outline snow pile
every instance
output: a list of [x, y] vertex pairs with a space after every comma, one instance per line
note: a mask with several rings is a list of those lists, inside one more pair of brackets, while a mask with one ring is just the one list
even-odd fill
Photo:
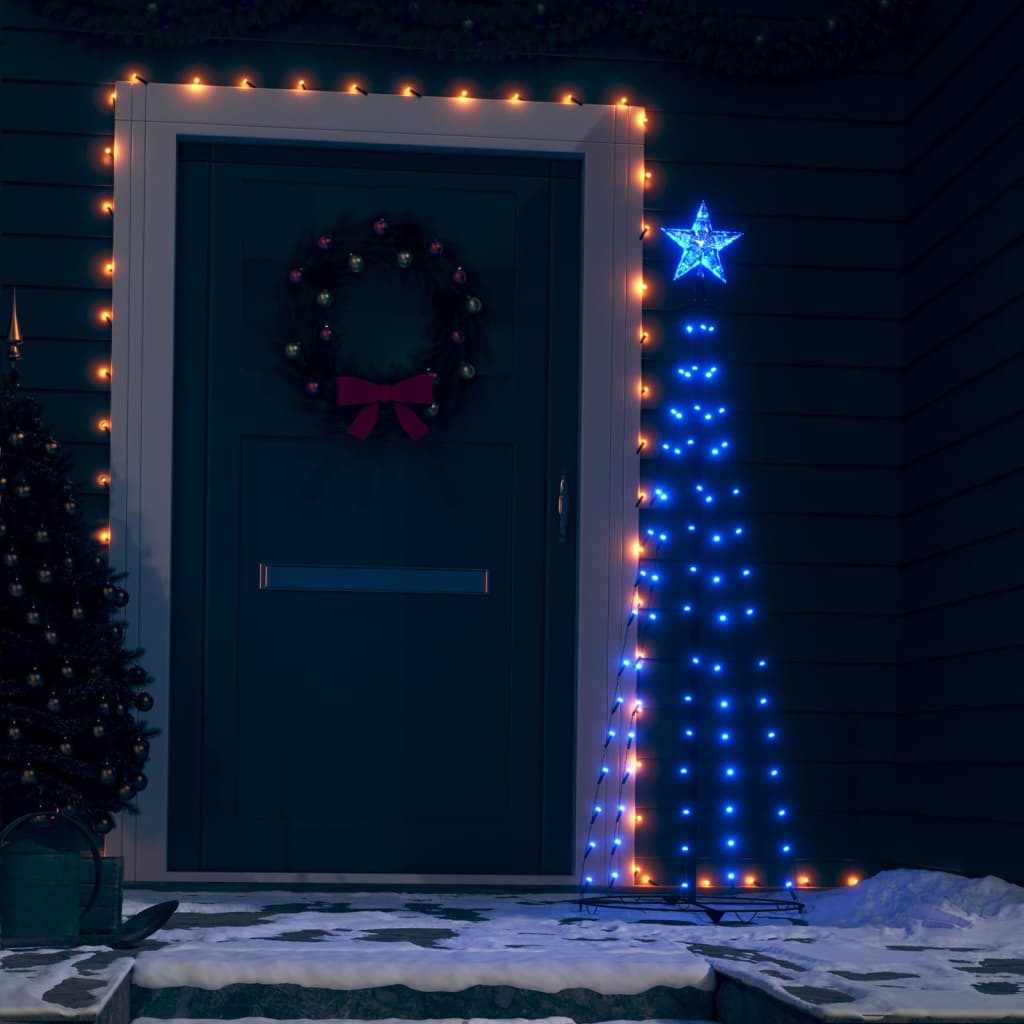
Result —
[[924, 928], [966, 928], [997, 921], [1024, 931], [1024, 889], [994, 876], [972, 879], [943, 872], [907, 870], [893, 870], [880, 873], [848, 888], [818, 894], [807, 900], [807, 923], [816, 926], [847, 927], [877, 926], [908, 929]]

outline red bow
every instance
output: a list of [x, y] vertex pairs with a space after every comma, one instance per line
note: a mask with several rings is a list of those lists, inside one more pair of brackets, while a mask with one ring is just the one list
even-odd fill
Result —
[[364, 405], [348, 428], [348, 432], [364, 441], [375, 427], [380, 402], [393, 402], [395, 413], [400, 425], [410, 438], [417, 440], [426, 434], [427, 428], [420, 418], [409, 408], [410, 404], [428, 405], [432, 403], [434, 379], [433, 374], [421, 374], [391, 384], [379, 385], [365, 379], [349, 376], [337, 377], [337, 405]]

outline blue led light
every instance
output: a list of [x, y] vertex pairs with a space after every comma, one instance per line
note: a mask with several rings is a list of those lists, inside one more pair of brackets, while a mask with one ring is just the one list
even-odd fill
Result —
[[589, 875], [585, 877], [585, 883], [588, 885], [593, 884], [593, 877]]
[[[688, 554], [702, 560], [693, 563], [680, 556], [688, 576], [695, 577], [693, 586], [682, 586], [691, 595], [678, 605], [694, 630], [722, 625], [722, 633], [712, 632], [711, 642], [695, 631], [691, 638], [689, 660], [698, 672], [707, 667], [719, 692], [703, 693], [699, 703], [694, 696], [703, 679], [692, 678], [686, 683], [695, 687], [695, 692], [682, 694], [682, 702], [693, 710], [723, 710], [718, 732], [708, 729], [696, 740], [696, 714], [675, 735], [688, 743], [685, 763], [677, 763], [678, 777], [687, 781], [686, 795], [697, 801], [679, 810], [688, 825], [676, 827], [682, 832], [700, 824], [702, 816], [714, 811], [713, 788], [705, 795], [691, 793], [691, 784], [703, 777], [695, 757], [704, 757], [712, 778], [718, 771], [734, 797], [731, 803], [719, 804], [720, 812], [734, 819], [730, 829], [742, 826], [738, 819], [753, 814], [755, 802], [746, 808], [746, 786], [763, 785], [764, 770], [773, 781], [781, 775], [779, 767], [746, 764], [742, 759], [752, 753], [746, 749], [753, 738], [741, 729], [735, 736], [721, 725], [734, 720], [723, 713], [733, 710], [733, 698], [722, 696], [727, 673], [739, 709], [746, 715], [752, 698], [761, 707], [768, 706], [768, 698], [741, 688], [753, 664], [763, 671], [768, 661], [731, 643], [714, 650], [714, 638], [724, 641], [743, 626], [739, 619], [760, 617], [760, 607], [746, 604], [754, 599], [752, 587], [742, 602], [730, 597], [725, 589], [739, 579], [752, 579], [753, 567], [727, 563], [732, 552], [739, 551], [739, 541], [746, 538], [745, 524], [725, 521], [712, 506], [730, 494], [735, 500], [744, 493], [741, 487], [718, 477], [700, 482], [700, 469], [694, 469], [685, 489], [670, 496], [675, 505], [692, 493], [693, 521], [683, 520], [688, 534], [708, 539], [720, 568], [712, 569], [703, 561], [705, 550], [694, 547]], [[677, 388], [676, 394], [668, 397], [667, 422], [680, 424], [675, 431], [669, 430], [655, 444], [653, 454], [662, 458], [661, 466], [681, 468], [684, 454], [687, 468], [711, 464], [710, 473], [732, 461], [732, 438], [718, 433], [725, 428], [723, 417], [732, 413], [725, 396], [717, 394], [726, 368], [713, 362], [709, 349], [694, 348], [666, 369], [668, 389]], [[737, 232], [712, 231], [706, 204], [701, 203], [691, 229], [662, 228], [663, 232], [681, 249], [675, 280], [696, 269], [700, 278], [709, 273], [725, 282], [719, 251], [742, 236]], [[681, 319], [680, 330], [684, 336], [707, 338], [717, 327], [701, 310], [704, 292], [698, 288], [694, 313]], [[719, 844], [717, 856], [723, 857], [721, 844], [732, 852], [742, 846], [758, 861], [764, 846], [756, 836], [737, 832], [712, 839], [713, 830], [705, 830], [710, 840]], [[716, 856], [712, 847], [707, 877], [736, 884], [744, 873], [736, 863], [711, 865]], [[679, 850], [690, 858], [688, 872], [705, 863], [703, 853], [696, 845], [691, 848], [688, 837]], [[649, 610], [650, 599], [637, 619], [639, 628], [659, 617], [668, 619], [665, 606], [658, 612]], [[788, 818], [785, 807], [758, 807], [759, 817], [768, 811], [780, 818]], [[649, 489], [656, 499], [668, 504], [670, 495], [652, 483]], [[700, 747], [716, 741], [721, 744], [717, 757]], [[776, 740], [776, 731], [762, 726], [766, 740]], [[692, 874], [680, 887], [692, 888], [695, 882]], [[704, 652], [703, 656], [691, 653], [700, 644]], [[780, 785], [776, 799], [784, 799]], [[654, 536], [655, 530], [647, 529], [646, 536]], [[652, 624], [652, 638], [658, 636]], [[734, 685], [732, 675], [740, 676]]]
[[613, 839], [613, 845], [617, 847], [621, 845], [622, 841], [621, 837], [617, 837]]
[[781, 846], [781, 852], [787, 854], [791, 852], [791, 847], [788, 843]]
[[594, 849], [597, 847], [597, 843], [595, 841], [591, 840], [587, 844], [590, 849]]

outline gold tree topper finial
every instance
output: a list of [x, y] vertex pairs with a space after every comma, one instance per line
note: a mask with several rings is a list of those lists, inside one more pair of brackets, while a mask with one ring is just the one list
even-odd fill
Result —
[[16, 299], [16, 289], [12, 293], [12, 305], [11, 318], [7, 338], [7, 343], [19, 343], [23, 340], [18, 319]]
[[6, 340], [7, 346], [7, 354], [13, 370], [13, 365], [21, 359], [21, 349], [22, 337], [17, 313], [16, 296], [16, 289], [12, 293], [12, 307], [10, 324]]

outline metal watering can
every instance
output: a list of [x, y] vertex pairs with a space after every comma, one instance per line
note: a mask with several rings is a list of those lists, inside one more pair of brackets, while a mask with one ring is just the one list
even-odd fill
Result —
[[94, 882], [91, 894], [84, 908], [80, 908], [79, 881], [80, 854], [78, 850], [57, 851], [39, 842], [29, 841], [4, 850], [13, 832], [37, 815], [28, 813], [16, 819], [0, 832], [0, 948], [31, 946], [74, 946], [79, 936], [79, 925], [95, 904], [101, 885], [101, 856], [93, 836], [81, 822], [71, 816], [61, 815], [58, 819], [70, 823], [85, 837], [93, 858]]

